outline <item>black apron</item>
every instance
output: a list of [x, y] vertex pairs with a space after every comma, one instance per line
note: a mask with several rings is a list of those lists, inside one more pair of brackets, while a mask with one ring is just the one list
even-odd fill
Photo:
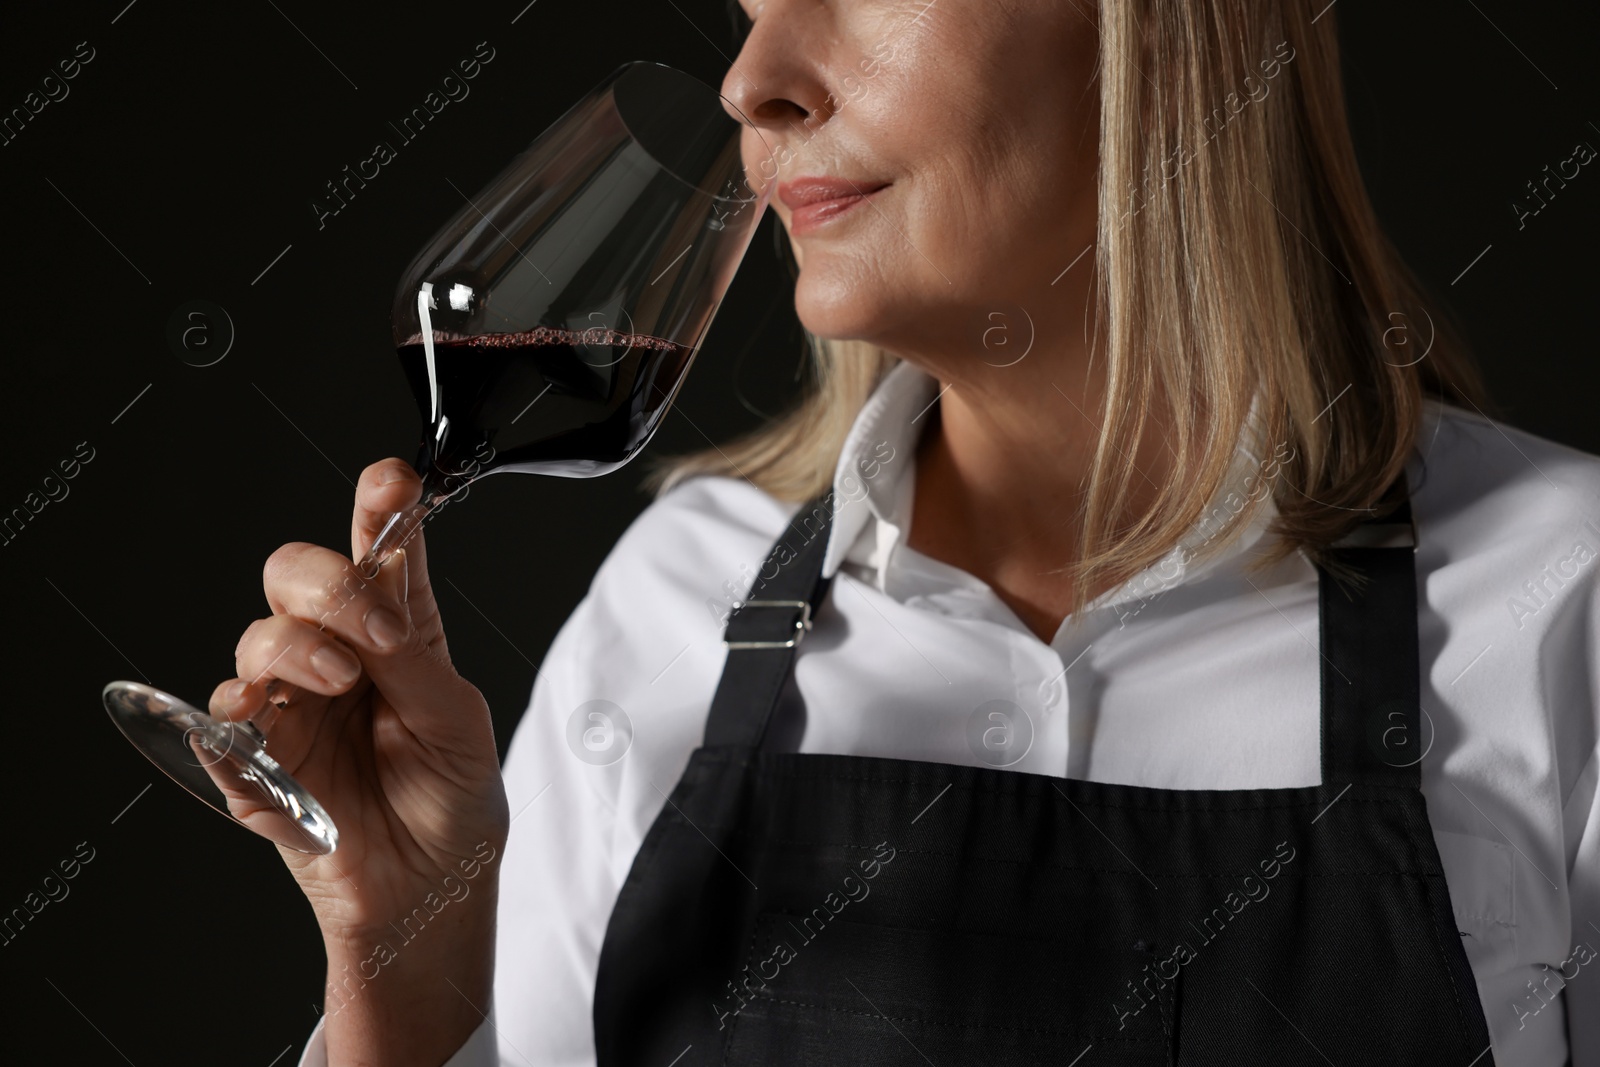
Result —
[[1178, 790], [1096, 783], [988, 767], [775, 751], [769, 729], [801, 638], [828, 591], [821, 570], [831, 516], [826, 496], [801, 508], [762, 569], [768, 580], [728, 620], [729, 653], [703, 741], [641, 845], [612, 913], [600, 957], [593, 1012], [599, 1067], [1041, 1064], [1075, 1065], [1492, 1065], [1485, 1017], [1456, 925], [1420, 787], [1419, 671], [1413, 529], [1402, 476], [1398, 511], [1362, 526], [1333, 552], [1367, 580], [1354, 587], [1319, 568], [1322, 786], [1278, 789]]

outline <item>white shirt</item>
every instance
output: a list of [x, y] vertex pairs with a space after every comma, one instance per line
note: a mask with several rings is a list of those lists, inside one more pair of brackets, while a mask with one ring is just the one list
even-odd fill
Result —
[[[794, 683], [807, 708], [801, 751], [982, 765], [966, 738], [973, 709], [998, 698], [1022, 708], [1035, 738], [1015, 770], [1112, 783], [1179, 789], [1290, 788], [1320, 783], [1317, 574], [1300, 552], [1259, 576], [1242, 574], [1274, 512], [1269, 495], [1255, 520], [1211, 559], [1189, 562], [1208, 531], [1197, 528], [1163, 561], [1098, 600], [1043, 643], [982, 580], [908, 547], [916, 441], [939, 385], [911, 363], [897, 364], [855, 419], [833, 481], [839, 504], [823, 571], [837, 578], [796, 660]], [[1600, 459], [1432, 400], [1407, 469], [1419, 542], [1417, 569], [1423, 705], [1435, 739], [1422, 764], [1422, 786], [1458, 924], [1501, 1064], [1558, 1067], [1572, 1050], [1575, 1067], [1600, 1067], [1600, 821], [1596, 808], [1600, 627]], [[795, 508], [738, 479], [700, 476], [656, 499], [621, 537], [550, 647], [503, 768], [513, 821], [502, 863], [494, 1004], [488, 1020], [445, 1067], [593, 1065], [592, 994], [606, 922], [641, 841], [698, 744], [725, 659], [721, 616], [746, 590]], [[1247, 432], [1229, 485], [1241, 492], [1265, 455]], [[606, 766], [575, 756], [609, 740], [597, 708], [614, 722]], [[320, 1023], [300, 1065], [324, 1067]]]

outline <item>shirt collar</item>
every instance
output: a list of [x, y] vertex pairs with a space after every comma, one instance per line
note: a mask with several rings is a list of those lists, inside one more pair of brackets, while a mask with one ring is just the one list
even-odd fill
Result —
[[[874, 585], [883, 590], [886, 573], [908, 526], [912, 504], [916, 445], [940, 392], [937, 378], [901, 359], [885, 374], [854, 421], [841, 451], [833, 479], [835, 507], [822, 574], [831, 578], [847, 560], [863, 567]], [[1259, 394], [1255, 395], [1228, 474], [1196, 522], [1166, 554], [1143, 571], [1091, 601], [1086, 610], [1106, 608], [1156, 594], [1200, 578], [1257, 544], [1275, 515], [1270, 483], [1278, 468], [1275, 451], [1264, 443]], [[1218, 541], [1223, 521], [1248, 505], [1252, 497], [1263, 497], [1256, 514], [1227, 541]]]
[[905, 476], [914, 462], [916, 446], [939, 392], [938, 379], [901, 359], [885, 374], [854, 421], [841, 450], [833, 481], [835, 508], [823, 569], [825, 577], [832, 577], [847, 557], [863, 558], [875, 544], [876, 524], [885, 523], [897, 531], [904, 528], [899, 489], [910, 486]]

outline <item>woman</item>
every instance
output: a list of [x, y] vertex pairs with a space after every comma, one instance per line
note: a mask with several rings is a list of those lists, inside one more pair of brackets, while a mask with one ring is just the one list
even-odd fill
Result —
[[[302, 1064], [1113, 1063], [1600, 1063], [1600, 980], [1587, 974], [1600, 933], [1593, 583], [1600, 462], [1483, 417], [1480, 386], [1378, 231], [1355, 166], [1342, 110], [1333, 11], [1283, 1], [746, 1], [749, 31], [723, 89], [781, 162], [775, 204], [799, 265], [795, 307], [818, 345], [818, 386], [792, 416], [742, 442], [681, 462], [609, 557], [549, 651], [501, 776], [483, 698], [452, 669], [420, 542], [319, 634], [317, 599], [348, 562], [327, 548], [286, 545], [266, 567], [271, 617], [251, 626], [212, 710], [239, 716], [263, 699], [251, 679], [267, 668], [310, 691], [272, 744], [340, 820], [336, 856], [284, 855], [317, 913], [330, 959], [325, 1014]], [[357, 491], [352, 551], [419, 491], [403, 462], [369, 467]]]

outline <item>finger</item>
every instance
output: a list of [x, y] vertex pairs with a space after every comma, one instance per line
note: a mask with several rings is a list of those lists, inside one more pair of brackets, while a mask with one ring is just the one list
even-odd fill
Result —
[[[422, 606], [413, 585], [408, 608], [397, 600], [394, 592], [408, 568], [408, 550], [395, 554], [371, 580], [362, 579], [348, 559], [320, 546], [298, 543], [283, 546], [269, 558], [264, 583], [275, 614], [299, 619], [313, 628], [323, 627], [358, 655], [369, 677], [412, 736], [440, 749], [479, 759], [496, 759], [491, 720], [481, 694], [454, 671], [443, 643], [431, 595]], [[430, 609], [418, 615], [419, 605]]]
[[410, 568], [409, 549], [400, 547], [395, 553], [382, 563], [375, 577], [375, 584], [390, 596], [394, 602], [402, 606], [410, 622], [414, 625], [414, 620], [410, 620], [409, 588]]
[[249, 721], [268, 734], [272, 754], [282, 765], [291, 766], [304, 753], [314, 735], [317, 717], [304, 714], [312, 702], [325, 706], [326, 700], [319, 695], [303, 690], [299, 699], [291, 702], [295, 714], [284, 714], [282, 710], [268, 708], [266, 679], [233, 678], [221, 683], [214, 690], [209, 703], [210, 714], [217, 720], [237, 723]]
[[[361, 559], [393, 515], [411, 508], [420, 500], [422, 492], [421, 479], [411, 465], [396, 458], [389, 458], [370, 465], [362, 473], [358, 482], [352, 519], [351, 543], [353, 559]], [[419, 525], [406, 539], [405, 546], [412, 554], [411, 567], [425, 571], [422, 530]]]
[[[294, 616], [332, 633], [349, 646], [381, 654], [402, 645], [411, 635], [410, 611], [374, 577], [363, 577], [352, 562], [332, 550], [305, 543], [290, 543], [279, 548], [267, 560], [262, 581], [273, 614]], [[391, 565], [406, 566], [407, 552], [379, 573], [389, 572]]]
[[350, 690], [360, 677], [363, 668], [355, 653], [330, 633], [292, 615], [282, 614], [258, 620], [248, 627], [236, 651], [236, 670], [239, 677], [261, 686], [271, 677], [326, 696], [334, 696]]
[[[266, 743], [274, 760], [292, 774], [298, 773], [322, 726], [324, 708], [310, 708], [297, 699], [284, 713], [258, 718], [251, 717], [265, 705], [264, 686], [236, 677], [219, 684], [213, 693], [210, 704], [211, 715], [216, 719], [235, 722], [248, 719], [259, 725], [265, 725]], [[197, 736], [189, 740], [195, 759], [221, 791], [232, 815], [270, 839], [281, 841], [284, 827], [281, 816], [270, 816], [275, 809], [258, 788], [246, 787], [227, 751], [205, 743]], [[309, 694], [301, 700], [327, 704], [323, 698]]]
[[246, 678], [233, 678], [220, 683], [215, 688], [208, 704], [209, 713], [215, 718], [222, 721], [238, 721], [246, 718], [261, 707], [265, 700], [264, 683], [253, 684]]
[[[227, 749], [218, 747], [218, 739], [206, 732], [194, 727], [185, 736], [194, 763], [203, 769], [223, 796], [231, 813], [243, 823], [264, 809], [263, 799], [257, 791], [241, 788], [242, 784], [237, 768]], [[210, 708], [213, 717], [225, 721], [238, 721], [248, 718], [249, 710], [238, 701], [236, 694], [250, 688], [244, 679], [234, 679], [220, 684], [213, 693]]]

